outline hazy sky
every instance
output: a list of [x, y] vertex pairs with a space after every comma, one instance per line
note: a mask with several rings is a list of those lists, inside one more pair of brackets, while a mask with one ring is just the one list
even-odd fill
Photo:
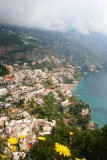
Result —
[[107, 34], [107, 0], [0, 0], [0, 23], [4, 23], [22, 26], [39, 28], [49, 30], [53, 30], [64, 31], [72, 29], [75, 29], [80, 32], [84, 33], [88, 33], [91, 31], [95, 31]]

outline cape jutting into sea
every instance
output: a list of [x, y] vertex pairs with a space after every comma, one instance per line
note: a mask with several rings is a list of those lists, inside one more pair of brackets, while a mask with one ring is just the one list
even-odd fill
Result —
[[88, 74], [84, 75], [83, 80], [80, 81], [80, 82], [75, 89], [74, 88], [73, 95], [74, 95], [79, 99], [88, 104], [89, 104], [91, 111], [92, 121], [93, 121], [99, 124], [100, 127], [103, 127], [106, 123], [107, 125], [107, 72], [96, 72], [98, 73]]

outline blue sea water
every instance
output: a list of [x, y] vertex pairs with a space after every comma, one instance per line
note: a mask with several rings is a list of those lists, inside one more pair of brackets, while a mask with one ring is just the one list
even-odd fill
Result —
[[80, 82], [74, 90], [73, 93], [73, 95], [77, 96], [77, 98], [83, 101], [88, 104], [89, 104], [91, 110], [92, 120], [97, 123], [98, 123], [100, 127], [103, 127], [106, 123], [107, 125], [107, 72], [99, 72], [97, 73], [84, 75], [83, 80], [80, 81]]

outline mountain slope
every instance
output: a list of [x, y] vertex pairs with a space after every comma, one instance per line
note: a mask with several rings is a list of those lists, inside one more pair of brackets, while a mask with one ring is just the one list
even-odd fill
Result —
[[36, 58], [37, 59], [43, 58], [48, 55], [54, 55], [58, 57], [62, 57], [67, 59], [67, 61], [68, 61], [75, 66], [80, 68], [84, 71], [92, 71], [97, 69], [101, 69], [105, 68], [107, 63], [106, 62], [101, 55], [97, 54], [96, 53], [95, 51], [90, 49], [91, 48], [84, 44], [82, 44], [81, 36], [80, 38], [77, 34], [77, 38], [71, 34], [69, 36], [67, 35], [63, 35], [62, 33], [56, 32], [43, 31], [39, 30], [22, 28], [11, 26], [1, 26], [0, 33], [1, 37], [4, 41], [0, 47], [0, 52], [1, 56], [0, 59], [6, 61], [7, 56], [9, 61], [24, 60], [30, 61]]
[[65, 36], [66, 37], [70, 39], [72, 39], [80, 43], [91, 50], [92, 51], [97, 53], [102, 56], [106, 56], [107, 58], [107, 36], [104, 35], [100, 33], [94, 32], [89, 33], [91, 34], [86, 35], [79, 33], [75, 31], [70, 31], [66, 33]]

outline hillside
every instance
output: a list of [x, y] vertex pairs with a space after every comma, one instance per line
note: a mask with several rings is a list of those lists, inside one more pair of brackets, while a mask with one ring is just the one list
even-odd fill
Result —
[[95, 32], [90, 32], [90, 34], [82, 34], [73, 30], [70, 31], [64, 34], [65, 37], [71, 39], [73, 39], [77, 42], [79, 42], [83, 45], [89, 49], [93, 52], [95, 52], [101, 56], [105, 57], [103, 56], [107, 57], [107, 36], [106, 36], [103, 34]]
[[[105, 69], [106, 61], [103, 60], [102, 57], [91, 51], [85, 46], [81, 44], [74, 39], [69, 38], [61, 33], [55, 32], [49, 32], [37, 30], [14, 27], [5, 27], [0, 30], [1, 34], [0, 57], [1, 62], [0, 69], [0, 74], [1, 78], [0, 85], [0, 125], [0, 159], [14, 160], [13, 155], [17, 155], [17, 159], [24, 160], [30, 159], [41, 160], [93, 160], [105, 160], [107, 156], [107, 140], [106, 142], [107, 128], [106, 124], [101, 130], [96, 123], [91, 121], [91, 114], [90, 107], [80, 100], [78, 100], [72, 95], [70, 87], [72, 85], [72, 90], [78, 84], [78, 80], [80, 80], [80, 71], [93, 71]], [[9, 64], [7, 66], [3, 64]]]
[[6, 62], [6, 63], [10, 62], [14, 62], [18, 60], [25, 61], [31, 61], [36, 58], [37, 59], [43, 58], [48, 55], [54, 55], [60, 58], [61, 57], [66, 58], [66, 60], [76, 67], [79, 68], [84, 71], [88, 71], [101, 70], [106, 68], [106, 60], [100, 55], [93, 51], [88, 47], [87, 46], [82, 44], [80, 38], [77, 42], [74, 37], [71, 39], [61, 33], [57, 32], [42, 31], [40, 30], [22, 28], [10, 26], [1, 26], [0, 29], [1, 38], [0, 39], [2, 42], [0, 46], [0, 55], [1, 53], [0, 60], [2, 60]]

